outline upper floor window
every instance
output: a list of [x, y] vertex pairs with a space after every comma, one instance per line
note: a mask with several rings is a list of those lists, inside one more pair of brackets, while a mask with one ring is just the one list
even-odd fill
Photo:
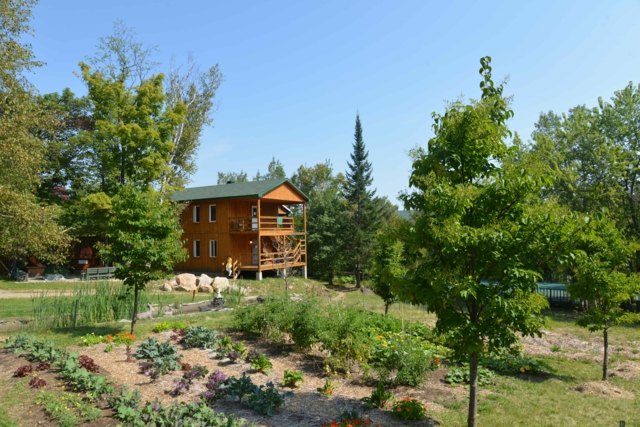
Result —
[[193, 222], [195, 223], [199, 223], [200, 221], [200, 206], [196, 205], [197, 206], [193, 206]]
[[215, 204], [211, 205], [209, 205], [209, 222], [216, 222], [217, 213]]

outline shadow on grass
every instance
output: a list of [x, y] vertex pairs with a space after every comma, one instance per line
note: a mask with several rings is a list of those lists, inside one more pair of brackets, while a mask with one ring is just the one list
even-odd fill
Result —
[[60, 328], [54, 328], [49, 330], [56, 334], [66, 335], [70, 337], [78, 338], [86, 335], [92, 333], [96, 335], [106, 335], [110, 334], [113, 335], [126, 330], [129, 330], [129, 325], [127, 324], [118, 325], [114, 324], [105, 324], [97, 326], [84, 326]]

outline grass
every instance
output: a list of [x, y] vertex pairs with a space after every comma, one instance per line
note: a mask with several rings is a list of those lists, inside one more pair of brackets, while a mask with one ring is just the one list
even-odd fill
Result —
[[32, 394], [27, 385], [28, 379], [22, 379], [17, 382], [10, 378], [5, 380], [0, 379], [0, 390], [2, 390], [2, 397], [0, 400], [0, 427], [8, 427], [19, 426], [9, 415], [13, 409], [15, 412], [15, 408], [21, 408], [25, 401], [29, 401], [32, 397]]
[[97, 281], [45, 281], [41, 280], [37, 281], [20, 282], [0, 280], [0, 290], [19, 292], [27, 292], [51, 290], [72, 290], [75, 286], [87, 284], [85, 285], [95, 284]]
[[[542, 359], [556, 369], [556, 375], [547, 379], [530, 379], [497, 375], [495, 384], [483, 388], [479, 398], [478, 424], [489, 426], [582, 426], [619, 425], [619, 421], [625, 421], [627, 426], [640, 425], [640, 381], [614, 377], [609, 384], [632, 393], [637, 397], [630, 399], [625, 399], [591, 395], [574, 391], [577, 385], [587, 382], [598, 381], [601, 374], [600, 355], [596, 353], [583, 360], [574, 360], [563, 350]], [[319, 282], [295, 277], [290, 279], [291, 287], [289, 294], [314, 295], [332, 303], [339, 302], [377, 312], [384, 312], [383, 302], [377, 296], [342, 287], [329, 287]], [[63, 347], [78, 345], [82, 336], [90, 332], [101, 335], [128, 330], [129, 324], [112, 322], [86, 327], [48, 330], [38, 334], [43, 338], [50, 339]], [[435, 398], [443, 409], [427, 414], [444, 426], [466, 425], [467, 392], [463, 385], [461, 392]], [[582, 340], [598, 340], [602, 336], [575, 325], [576, 314], [569, 311], [547, 312], [546, 330]], [[629, 349], [638, 348], [640, 327], [636, 326], [616, 327], [611, 330], [611, 348], [625, 348], [626, 352], [612, 352], [612, 364], [630, 360], [640, 360], [640, 352], [633, 354]], [[205, 326], [218, 330], [229, 329], [232, 324], [232, 315], [229, 311], [171, 317], [172, 320], [186, 319], [191, 323]], [[436, 318], [421, 307], [404, 304], [393, 304], [390, 310], [390, 315], [405, 321], [421, 321], [433, 326]], [[248, 280], [237, 283], [250, 289], [250, 294], [266, 296], [283, 294], [285, 290], [282, 279], [269, 278], [260, 282]], [[154, 325], [164, 319], [139, 320], [136, 328], [137, 342], [150, 333]], [[7, 414], [6, 392], [0, 392], [0, 425], [8, 425]], [[190, 301], [191, 294], [157, 294], [166, 304], [172, 298], [177, 298], [184, 302]], [[19, 312], [19, 301], [11, 300], [10, 304], [0, 304], [0, 312]]]

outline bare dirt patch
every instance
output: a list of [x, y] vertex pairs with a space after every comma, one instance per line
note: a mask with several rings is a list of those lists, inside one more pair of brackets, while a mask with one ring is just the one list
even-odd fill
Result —
[[627, 361], [616, 365], [611, 369], [610, 376], [613, 377], [620, 377], [626, 379], [636, 379], [640, 378], [640, 362], [631, 361]]
[[605, 381], [594, 381], [581, 384], [575, 387], [574, 390], [583, 393], [592, 395], [603, 396], [611, 398], [626, 399], [634, 399], [635, 395], [631, 392], [619, 388]]

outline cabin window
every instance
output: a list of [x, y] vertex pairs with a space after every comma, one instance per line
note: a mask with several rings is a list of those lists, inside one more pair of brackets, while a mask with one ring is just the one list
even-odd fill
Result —
[[209, 243], [209, 255], [212, 259], [213, 258], [217, 257], [217, 241], [215, 240], [210, 240]]
[[216, 205], [215, 204], [213, 205], [209, 205], [209, 222], [214, 223], [212, 222], [216, 222], [217, 213], [216, 209]]
[[200, 206], [194, 206], [193, 209], [193, 222], [195, 223], [199, 223], [200, 221]]
[[200, 257], [200, 241], [198, 240], [194, 240], [193, 245], [193, 257], [196, 257], [194, 258]]

